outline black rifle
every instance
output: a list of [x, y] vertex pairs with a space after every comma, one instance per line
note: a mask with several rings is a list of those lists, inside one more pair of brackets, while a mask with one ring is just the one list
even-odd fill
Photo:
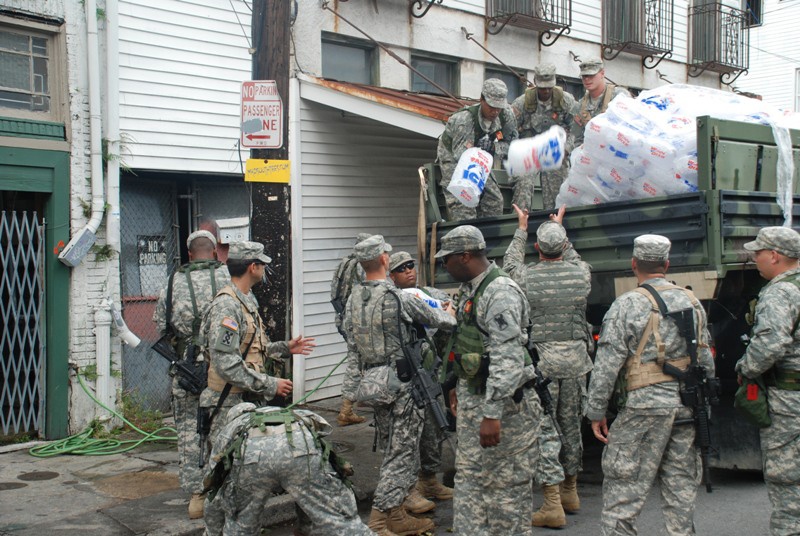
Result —
[[428, 407], [432, 412], [437, 426], [442, 430], [446, 430], [448, 426], [447, 418], [442, 407], [437, 399], [443, 396], [442, 386], [433, 378], [431, 373], [424, 368], [422, 362], [422, 348], [423, 340], [416, 340], [409, 344], [401, 343], [404, 358], [396, 361], [398, 377], [403, 382], [411, 381], [411, 396], [416, 406], [421, 409]]
[[199, 443], [200, 453], [198, 467], [202, 469], [205, 465], [205, 454], [208, 446], [206, 446], [211, 427], [211, 413], [209, 407], [198, 407], [197, 416], [197, 432], [199, 436]]
[[556, 418], [552, 396], [548, 387], [552, 380], [551, 378], [545, 378], [539, 368], [540, 357], [536, 348], [531, 339], [531, 328], [529, 325], [528, 330], [528, 341], [526, 348], [534, 366], [535, 373], [535, 377], [529, 381], [515, 392], [515, 401], [522, 398], [522, 389], [532, 387], [538, 396], [542, 406], [545, 415], [549, 416], [562, 444], [565, 445], [565, 439]]
[[169, 341], [173, 336], [171, 333], [167, 333], [158, 340], [151, 348], [170, 362], [170, 372], [178, 376], [178, 382], [181, 388], [195, 395], [199, 395], [207, 385], [207, 374], [205, 363], [196, 359], [197, 348], [194, 344], [190, 344], [187, 348], [187, 355], [186, 359], [181, 359], [176, 353]]
[[331, 303], [335, 311], [336, 316], [340, 320], [337, 325], [337, 329], [342, 337], [346, 340], [346, 335], [344, 330], [342, 326], [343, 324], [343, 320], [345, 305], [340, 297], [338, 297], [331, 300]]

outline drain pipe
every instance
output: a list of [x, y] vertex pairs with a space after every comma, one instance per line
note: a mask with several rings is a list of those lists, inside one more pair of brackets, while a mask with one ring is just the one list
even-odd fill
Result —
[[96, 232], [102, 220], [104, 211], [101, 125], [99, 50], [96, 4], [95, 0], [84, 0], [85, 6], [87, 26], [87, 68], [89, 88], [90, 136], [91, 163], [90, 167], [92, 196], [91, 207], [91, 218], [83, 228], [73, 236], [67, 245], [61, 252], [58, 258], [64, 264], [71, 267], [78, 266], [94, 244], [96, 240]]
[[96, 394], [99, 401], [107, 407], [113, 409], [115, 404], [115, 391], [111, 374], [111, 331], [112, 317], [110, 300], [104, 298], [99, 305], [95, 307], [94, 320], [95, 326], [94, 330], [96, 351], [96, 370], [97, 374], [96, 385]]
[[106, 200], [108, 207], [106, 214], [106, 244], [119, 254], [120, 250], [120, 187], [121, 143], [119, 125], [119, 40], [118, 36], [119, 22], [118, 2], [114, 1], [106, 2], [106, 71], [107, 75], [106, 108], [105, 118], [106, 122], [107, 153], [109, 157], [106, 164]]

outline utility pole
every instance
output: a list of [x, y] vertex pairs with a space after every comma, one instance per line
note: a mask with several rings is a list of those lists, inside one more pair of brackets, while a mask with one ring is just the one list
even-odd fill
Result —
[[[252, 187], [252, 207], [251, 231], [253, 240], [264, 244], [267, 254], [273, 259], [270, 267], [274, 272], [268, 285], [258, 285], [254, 289], [271, 340], [285, 340], [290, 338], [291, 298], [291, 238], [290, 188], [288, 184], [253, 182]], [[283, 147], [279, 149], [251, 149], [251, 158], [264, 159], [288, 159], [289, 59], [289, 45], [292, 2], [284, 0], [253, 0], [252, 27], [252, 45], [255, 50], [252, 66], [252, 80], [275, 80], [279, 94], [283, 102], [284, 117], [283, 124]]]

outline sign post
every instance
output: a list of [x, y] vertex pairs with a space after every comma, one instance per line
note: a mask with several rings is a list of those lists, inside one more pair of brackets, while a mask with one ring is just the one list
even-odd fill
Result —
[[274, 79], [264, 81], [246, 81], [242, 82], [241, 99], [241, 145], [248, 148], [269, 149], [280, 149], [283, 145], [283, 104]]

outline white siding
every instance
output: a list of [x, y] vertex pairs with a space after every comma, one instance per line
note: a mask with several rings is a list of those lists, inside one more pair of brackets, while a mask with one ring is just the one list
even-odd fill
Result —
[[[418, 166], [435, 157], [436, 140], [369, 119], [352, 115], [330, 107], [301, 100], [302, 197], [303, 261], [302, 277], [304, 317], [299, 332], [316, 338], [317, 347], [306, 361], [305, 391], [310, 391], [345, 356], [346, 347], [333, 322], [334, 314], [329, 295], [332, 273], [340, 260], [351, 252], [356, 234], [363, 232], [383, 234], [396, 250], [406, 250], [416, 257], [416, 225], [418, 206]], [[344, 364], [310, 399], [319, 399], [339, 395]]]
[[236, 147], [239, 136], [239, 94], [241, 81], [250, 79], [251, 67], [248, 41], [250, 33], [250, 12], [241, 0], [233, 0], [234, 13], [229, 2], [214, 0], [125, 0], [120, 3], [120, 129], [131, 138], [126, 164], [133, 168], [218, 173], [238, 173], [240, 165]]

